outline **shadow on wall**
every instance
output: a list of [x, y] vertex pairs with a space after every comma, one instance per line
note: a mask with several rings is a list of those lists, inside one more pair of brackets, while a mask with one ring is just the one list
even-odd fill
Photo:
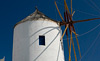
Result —
[[[24, 44], [22, 46], [26, 48], [21, 48], [21, 50], [20, 50], [21, 52], [18, 53], [23, 53], [22, 56], [23, 58], [26, 57], [25, 54], [27, 54], [28, 55], [29, 54], [29, 47], [31, 47], [39, 38], [36, 39], [35, 41], [32, 42], [30, 45], [28, 40], [30, 40], [31, 37], [32, 37], [39, 32], [43, 30], [44, 30], [49, 28], [49, 30], [47, 31], [43, 35], [44, 35], [56, 29], [59, 31], [55, 37], [54, 38], [47, 46], [46, 48], [45, 47], [43, 51], [41, 51], [41, 53], [33, 61], [36, 61], [42, 55], [42, 53], [44, 53], [46, 49], [52, 44], [54, 40], [57, 38], [58, 35], [58, 36], [61, 30], [59, 29], [59, 27], [46, 27], [39, 30], [37, 32], [34, 32], [34, 34], [31, 35], [31, 36], [28, 35], [29, 37], [28, 38], [25, 38], [24, 42], [22, 42]], [[30, 31], [28, 29], [21, 33], [27, 32], [26, 34]], [[27, 26], [26, 28], [30, 28]], [[27, 60], [29, 59], [27, 56], [28, 59]], [[27, 43], [28, 43], [28, 44]], [[21, 50], [22, 50], [22, 51]], [[21, 59], [21, 58], [20, 58]], [[26, 58], [25, 59], [26, 59]], [[25, 61], [26, 61], [26, 60]]]
[[[59, 27], [46, 27], [44, 28], [43, 28], [39, 30], [30, 36], [31, 37], [40, 31], [45, 30], [43, 29], [53, 28], [49, 30], [42, 35], [44, 35], [55, 29], [57, 29], [60, 33]], [[30, 46], [36, 42], [39, 38], [38, 38], [31, 44], [30, 45]]]
[[46, 48], [36, 57], [33, 61], [36, 61], [46, 50], [54, 41], [56, 39], [60, 32], [58, 32], [54, 39], [50, 42]]

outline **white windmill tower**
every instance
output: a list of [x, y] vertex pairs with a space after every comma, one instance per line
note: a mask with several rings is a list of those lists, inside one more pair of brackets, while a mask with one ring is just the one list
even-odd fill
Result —
[[36, 9], [36, 11], [21, 21], [16, 24], [14, 28], [14, 32], [13, 45], [13, 59], [11, 60], [16, 61], [64, 61], [64, 57], [63, 50], [60, 40], [61, 36], [61, 29], [59, 25], [59, 22], [53, 20], [49, 18], [42, 13], [40, 12]]

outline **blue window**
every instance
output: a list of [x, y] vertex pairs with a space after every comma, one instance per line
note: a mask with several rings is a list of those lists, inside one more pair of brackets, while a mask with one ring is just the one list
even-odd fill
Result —
[[39, 36], [39, 45], [45, 45], [45, 36]]

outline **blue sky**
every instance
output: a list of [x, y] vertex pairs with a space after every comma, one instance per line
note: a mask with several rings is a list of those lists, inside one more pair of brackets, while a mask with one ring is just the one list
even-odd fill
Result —
[[[12, 47], [13, 43], [13, 28], [16, 23], [23, 19], [27, 16], [35, 11], [35, 6], [37, 6], [39, 10], [40, 11], [42, 12], [49, 17], [56, 20], [61, 21], [61, 20], [57, 11], [54, 4], [54, 0], [0, 0], [0, 59], [4, 57], [4, 56], [6, 57], [6, 61], [12, 61], [12, 51], [13, 45]], [[100, 20], [94, 20], [96, 21], [92, 21], [80, 23], [74, 24], [76, 31], [78, 35], [82, 35], [78, 37], [81, 51], [82, 55], [82, 57], [81, 61], [98, 61], [100, 60], [99, 56], [100, 58], [100, 51], [99, 53], [100, 49]], [[73, 20], [80, 20], [84, 19], [95, 18], [100, 17], [100, 0], [73, 0], [73, 11], [75, 11], [75, 13], [73, 17]], [[68, 61], [68, 50], [67, 45], [66, 36], [64, 36], [64, 42], [65, 60]], [[63, 0], [57, 0], [57, 4], [62, 15], [63, 16], [64, 9]], [[74, 39], [75, 43], [75, 47], [78, 60], [79, 61], [80, 61], [79, 55], [78, 53], [78, 49], [77, 47], [75, 37]], [[70, 10], [70, 0], [67, 0], [67, 2]], [[73, 52], [72, 50], [72, 61], [74, 61], [74, 57]], [[64, 30], [64, 27], [62, 27], [62, 30]]]

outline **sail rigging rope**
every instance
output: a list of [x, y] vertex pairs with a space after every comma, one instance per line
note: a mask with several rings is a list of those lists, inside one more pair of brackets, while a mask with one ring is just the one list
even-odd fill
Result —
[[[81, 59], [77, 60], [80, 61], [82, 60], [85, 55], [86, 57], [86, 55], [95, 43], [100, 35], [100, 32], [99, 32], [96, 38], [92, 43], [85, 53], [82, 55]], [[79, 36], [85, 35], [86, 34], [94, 30], [98, 27], [100, 26], [100, 24], [97, 25], [97, 26], [91, 29], [91, 30], [80, 35]], [[71, 61], [76, 61], [74, 59]], [[65, 40], [64, 38], [63, 40]], [[75, 38], [75, 37], [74, 36], [74, 38]]]
[[[74, 11], [77, 11], [81, 13], [93, 16], [100, 17], [99, 15], [97, 15], [89, 13], [76, 9], [72, 8]], [[64, 6], [64, 5], [57, 1], [56, 1], [59, 5]], [[92, 8], [93, 8], [93, 7], [92, 6]], [[95, 8], [94, 7], [94, 9], [95, 9]], [[96, 9], [96, 11], [97, 11], [97, 10]], [[100, 14], [100, 11], [99, 12]]]
[[[87, 54], [94, 44], [98, 38], [100, 34], [100, 31], [99, 33], [95, 40], [94, 41], [87, 50], [85, 54], [84, 54], [80, 60]], [[100, 8], [91, 0], [90, 0], [91, 2], [94, 6], [94, 7], [90, 4], [92, 7], [93, 8], [97, 11], [100, 13]], [[94, 30], [98, 27], [100, 26], [100, 24], [97, 25], [97, 26], [86, 32], [80, 35], [77, 35], [79, 36], [77, 37], [82, 36]], [[93, 16], [100, 17], [99, 15], [95, 15], [90, 13], [88, 13], [81, 11], [75, 9], [76, 11], [89, 15]], [[63, 5], [57, 1], [57, 3], [63, 6], [65, 5]], [[97, 8], [99, 10], [96, 10]], [[62, 39], [65, 40], [67, 39]], [[74, 36], [73, 38], [75, 38]], [[95, 9], [95, 8], [96, 8], [96, 9]]]
[[100, 17], [99, 15], [97, 15], [89, 13], [82, 11], [75, 9], [74, 8], [75, 11], [85, 14], [93, 16]]
[[100, 36], [100, 32], [99, 32], [96, 38], [92, 43], [85, 53], [84, 53], [79, 61], [81, 61], [84, 56], [86, 55], [96, 42], [99, 36]]
[[92, 1], [94, 0], [90, 0], [90, 1], [100, 12], [100, 8], [95, 4], [96, 3]]
[[85, 2], [96, 11], [99, 13], [100, 13], [100, 10], [97, 10], [95, 6], [92, 6], [93, 4], [92, 2], [92, 5], [87, 1], [89, 0], [82, 0]]
[[[77, 36], [77, 37], [82, 36], [89, 33], [90, 32], [91, 32], [100, 26], [100, 24], [99, 24], [90, 30], [82, 34], [78, 35]], [[66, 40], [68, 39], [64, 39], [62, 40]], [[74, 36], [73, 38], [75, 38]], [[70, 38], [69, 37], [69, 39], [70, 39]]]

